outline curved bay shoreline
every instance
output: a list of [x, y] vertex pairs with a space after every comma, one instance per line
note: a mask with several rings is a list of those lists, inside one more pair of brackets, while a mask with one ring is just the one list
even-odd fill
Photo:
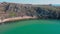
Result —
[[0, 23], [3, 23], [11, 21], [21, 20], [30, 19], [36, 19], [38, 17], [34, 16], [33, 17], [29, 16], [25, 16], [23, 17], [16, 17], [4, 19], [2, 21], [0, 18]]
[[[36, 19], [40, 20], [41, 19], [35, 16], [31, 17], [32, 16], [24, 16], [22, 17], [18, 16], [20, 17], [15, 17], [3, 19], [4, 20], [0, 19], [0, 24], [8, 22], [12, 22], [15, 21], [13, 22], [18, 21], [30, 20], [36, 20]], [[52, 20], [60, 20], [60, 19], [51, 19]], [[50, 19], [46, 19], [49, 20], [50, 20]]]

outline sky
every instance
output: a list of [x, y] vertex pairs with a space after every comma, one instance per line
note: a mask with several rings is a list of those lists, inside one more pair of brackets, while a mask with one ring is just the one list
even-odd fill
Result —
[[0, 2], [9, 2], [18, 3], [29, 4], [60, 4], [60, 0], [0, 0]]

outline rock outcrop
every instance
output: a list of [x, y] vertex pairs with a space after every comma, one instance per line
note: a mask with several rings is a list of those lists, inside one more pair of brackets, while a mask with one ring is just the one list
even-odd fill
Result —
[[26, 16], [32, 16], [30, 17], [36, 16], [37, 18], [44, 19], [60, 19], [60, 7], [56, 7], [51, 5], [36, 5], [28, 4], [24, 4], [12, 3], [2, 2], [4, 3], [0, 3], [0, 19], [3, 19], [12, 17], [16, 17], [21, 16], [21, 17]]

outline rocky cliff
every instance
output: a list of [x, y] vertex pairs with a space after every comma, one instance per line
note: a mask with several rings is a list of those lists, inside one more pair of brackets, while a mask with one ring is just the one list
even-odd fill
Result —
[[0, 3], [0, 19], [8, 18], [12, 17], [16, 17], [21, 16], [21, 17], [26, 16], [31, 16], [31, 17], [35, 16], [41, 19], [41, 18], [44, 19], [60, 19], [60, 7], [57, 7], [49, 5], [36, 5], [28, 4], [24, 4], [12, 3], [2, 2], [4, 3]]

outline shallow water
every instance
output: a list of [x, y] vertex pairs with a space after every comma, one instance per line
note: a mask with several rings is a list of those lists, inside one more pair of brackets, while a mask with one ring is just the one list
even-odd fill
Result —
[[24, 21], [20, 21], [10, 22], [9, 23], [0, 25], [0, 34], [60, 34], [60, 20], [28, 20]]

